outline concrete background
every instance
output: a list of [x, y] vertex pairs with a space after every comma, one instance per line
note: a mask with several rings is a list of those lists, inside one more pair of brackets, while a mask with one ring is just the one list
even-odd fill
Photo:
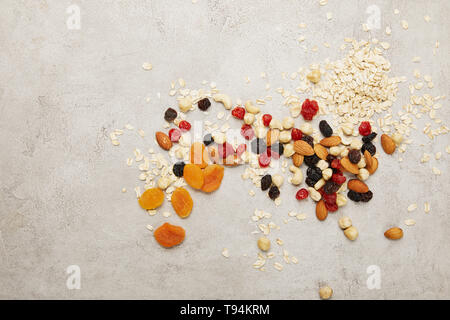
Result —
[[[387, 54], [392, 64], [392, 74], [412, 78], [413, 69], [432, 75], [435, 86], [432, 95], [449, 94], [449, 1], [333, 1], [321, 8], [316, 1], [224, 1], [200, 0], [194, 5], [189, 0], [163, 1], [31, 1], [1, 0], [0, 8], [0, 297], [8, 299], [77, 298], [220, 299], [316, 299], [319, 285], [328, 283], [334, 290], [336, 299], [409, 299], [450, 298], [449, 203], [448, 155], [444, 150], [449, 143], [448, 136], [439, 136], [433, 144], [421, 133], [421, 122], [402, 163], [382, 153], [378, 172], [368, 181], [375, 195], [369, 204], [350, 203], [337, 215], [331, 215], [323, 224], [316, 220], [312, 203], [299, 205], [292, 196], [294, 188], [286, 184], [282, 189], [283, 204], [278, 208], [260, 191], [252, 199], [246, 194], [252, 186], [239, 178], [243, 168], [227, 170], [221, 189], [210, 196], [194, 192], [195, 210], [189, 219], [150, 217], [138, 207], [133, 190], [138, 183], [136, 169], [126, 167], [125, 162], [136, 146], [144, 150], [154, 146], [152, 132], [161, 128], [163, 110], [175, 100], [167, 95], [170, 81], [183, 77], [191, 88], [199, 88], [202, 80], [216, 81], [220, 88], [234, 97], [255, 98], [266, 93], [259, 72], [266, 71], [273, 88], [280, 86], [295, 88], [295, 81], [281, 79], [281, 72], [291, 72], [327, 57], [335, 59], [343, 55], [338, 49], [346, 36], [366, 40], [370, 34], [361, 31], [361, 23], [367, 19], [366, 8], [374, 4], [380, 8], [382, 29], [371, 31], [371, 36], [390, 42], [392, 47]], [[249, 219], [256, 207], [271, 212], [282, 229], [270, 236], [282, 238], [288, 251], [299, 259], [299, 265], [289, 265], [280, 273], [269, 265], [267, 272], [258, 272], [251, 267], [257, 255], [255, 226]], [[187, 229], [187, 237], [183, 245], [166, 251], [156, 244], [146, 224], [158, 225], [167, 220]], [[112, 147], [107, 133], [127, 123], [146, 130], [148, 136], [143, 140], [135, 134], [123, 136], [120, 147]], [[358, 241], [349, 242], [336, 225], [340, 214], [349, 215], [361, 233]], [[81, 269], [81, 290], [67, 290], [66, 267], [77, 264]], [[68, 30], [66, 9], [72, 3], [81, 8], [81, 30]], [[381, 290], [369, 290], [366, 285], [369, 265], [378, 265], [381, 271]], [[405, 229], [405, 238], [395, 243], [384, 239], [383, 231], [394, 224]], [[422, 152], [444, 152], [441, 160], [420, 165]], [[304, 221], [282, 222], [290, 210], [305, 212], [309, 217]], [[283, 114], [278, 98], [264, 108], [280, 118]], [[308, 47], [318, 45], [319, 51], [305, 53], [296, 40], [303, 33]], [[407, 85], [402, 84], [395, 109], [408, 102]], [[449, 119], [447, 97], [439, 114], [446, 124]], [[407, 218], [416, 219], [416, 227], [406, 227], [402, 222]], [[140, 66], [147, 61], [153, 64], [153, 70], [145, 73]], [[424, 201], [430, 201], [432, 209], [429, 215], [423, 213]], [[388, 23], [393, 29], [392, 37], [385, 37], [383, 30]], [[410, 214], [405, 208], [415, 201], [420, 207]], [[431, 174], [431, 166], [441, 168], [442, 177]], [[441, 43], [437, 55], [431, 55], [436, 39]], [[401, 30], [401, 19], [409, 21], [409, 31]], [[226, 259], [220, 254], [224, 247], [229, 248], [230, 258]], [[412, 56], [422, 56], [421, 64], [411, 64]], [[333, 12], [334, 19], [328, 23], [324, 14]], [[303, 32], [298, 27], [300, 21], [309, 25]], [[429, 24], [423, 20], [426, 13], [433, 19]], [[321, 45], [323, 41], [330, 42], [330, 50]], [[253, 79], [249, 85], [244, 82], [245, 75]], [[124, 186], [130, 191], [126, 195], [120, 192]], [[395, 7], [401, 11], [399, 15], [392, 14]], [[171, 207], [167, 201], [161, 212]], [[191, 118], [200, 117], [197, 111]]]

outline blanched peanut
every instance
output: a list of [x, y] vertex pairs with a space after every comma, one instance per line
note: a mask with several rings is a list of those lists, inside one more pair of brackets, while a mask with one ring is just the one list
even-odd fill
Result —
[[179, 107], [182, 112], [188, 112], [192, 107], [192, 99], [189, 95], [188, 97], [181, 98], [178, 102]]
[[368, 179], [370, 175], [369, 171], [368, 170], [364, 168], [360, 168], [359, 173], [357, 176], [361, 181], [364, 181]]
[[338, 192], [336, 199], [336, 203], [338, 206], [339, 207], [345, 206], [347, 203], [347, 198], [343, 195], [339, 193]]
[[269, 126], [272, 129], [277, 129], [282, 130], [283, 128], [281, 121], [276, 119], [272, 119]]
[[352, 222], [350, 218], [346, 216], [342, 216], [338, 221], [339, 227], [344, 230], [352, 226]]
[[312, 187], [308, 187], [307, 189], [310, 195], [311, 199], [312, 199], [317, 202], [320, 201], [321, 197], [322, 197], [320, 193], [313, 188]]
[[325, 185], [325, 181], [322, 177], [319, 181], [318, 180], [314, 186], [314, 189], [317, 190], [318, 190]]
[[244, 117], [244, 123], [251, 125], [254, 122], [255, 118], [254, 114], [250, 113], [246, 113]]
[[289, 117], [285, 117], [283, 120], [282, 124], [284, 129], [287, 130], [291, 129], [291, 127], [292, 129], [295, 123], [293, 118]]
[[290, 131], [282, 131], [280, 132], [279, 141], [282, 143], [287, 143], [291, 141], [291, 135]]
[[355, 226], [351, 226], [343, 231], [345, 232], [344, 233], [347, 238], [352, 241], [356, 240], [356, 239], [358, 236], [358, 231]]
[[333, 173], [332, 169], [330, 168], [328, 168], [322, 171], [322, 175], [323, 179], [327, 181], [328, 180], [330, 179]]
[[313, 129], [311, 124], [306, 122], [304, 123], [300, 126], [300, 130], [305, 134], [310, 135], [313, 133]]
[[328, 168], [329, 166], [328, 162], [324, 160], [320, 160], [317, 164], [316, 166], [323, 171], [324, 170]]

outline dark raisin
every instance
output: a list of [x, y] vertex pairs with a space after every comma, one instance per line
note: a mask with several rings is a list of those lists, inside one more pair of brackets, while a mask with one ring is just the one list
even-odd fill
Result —
[[311, 137], [311, 136], [304, 134], [303, 135], [301, 139], [302, 140], [306, 142], [312, 147], [314, 148], [314, 138]]
[[203, 111], [206, 111], [211, 105], [211, 103], [208, 98], [205, 98], [198, 101], [198, 108]]
[[261, 189], [264, 191], [268, 189], [272, 184], [272, 178], [270, 174], [266, 174], [268, 175], [263, 176], [261, 180]]
[[328, 154], [326, 159], [329, 164], [331, 165], [331, 162], [336, 159], [337, 159], [337, 157], [330, 154]]
[[341, 186], [333, 181], [327, 181], [324, 186], [323, 189], [323, 191], [327, 194], [331, 194], [336, 193], [339, 189], [340, 187]]
[[275, 143], [270, 147], [272, 151], [273, 151], [279, 154], [279, 155], [283, 154], [284, 150], [284, 148], [283, 144], [281, 144], [277, 142], [278, 143]]
[[251, 149], [253, 153], [260, 154], [266, 151], [267, 147], [265, 142], [263, 139], [257, 138], [251, 142]]
[[305, 183], [310, 187], [314, 187], [314, 185], [318, 182], [309, 177], [308, 177], [305, 179]]
[[183, 177], [183, 175], [185, 164], [183, 161], [182, 161], [175, 163], [173, 166], [173, 173], [178, 177]]
[[375, 132], [373, 132], [368, 135], [363, 137], [362, 140], [364, 143], [371, 142], [377, 135], [377, 133]]
[[177, 118], [177, 111], [172, 108], [169, 108], [165, 111], [164, 118], [167, 122], [171, 122], [175, 119]]
[[322, 172], [320, 168], [316, 167], [309, 167], [307, 170], [307, 176], [316, 181], [320, 180], [322, 177]]
[[274, 200], [278, 198], [280, 195], [280, 191], [278, 187], [276, 186], [272, 186], [269, 191], [268, 196], [269, 194], [270, 199]]
[[372, 142], [366, 142], [368, 143], [364, 143], [361, 149], [361, 153], [364, 154], [365, 149], [366, 150], [373, 156], [374, 156], [376, 152], [376, 149], [375, 144], [374, 146]]
[[373, 195], [374, 194], [370, 191], [369, 191], [365, 193], [362, 193], [361, 196], [361, 201], [364, 202], [368, 202], [372, 199]]
[[205, 135], [203, 139], [203, 142], [205, 146], [208, 146], [214, 142], [214, 140], [211, 134], [210, 135], [209, 133]]
[[316, 165], [320, 160], [320, 158], [315, 154], [311, 156], [304, 156], [304, 162], [307, 166], [312, 167]]
[[323, 136], [328, 137], [332, 136], [333, 132], [333, 130], [327, 122], [326, 120], [322, 120], [321, 122], [320, 120], [319, 126], [320, 132], [321, 132]]
[[349, 190], [348, 194], [347, 195], [350, 200], [357, 202], [361, 201], [361, 194], [352, 190]]
[[359, 150], [353, 149], [349, 151], [348, 156], [349, 159], [351, 163], [356, 164], [361, 160], [361, 154]]

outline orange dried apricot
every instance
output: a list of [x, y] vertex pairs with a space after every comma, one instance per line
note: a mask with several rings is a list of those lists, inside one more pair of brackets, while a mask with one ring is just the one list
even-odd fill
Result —
[[188, 191], [184, 188], [180, 187], [181, 188], [178, 188], [172, 193], [171, 200], [172, 205], [175, 211], [181, 218], [185, 218], [189, 216], [192, 210], [193, 206], [193, 201]]
[[212, 192], [216, 190], [220, 187], [222, 180], [224, 176], [224, 169], [225, 168], [220, 165], [214, 164], [215, 165], [210, 165], [205, 168], [203, 172], [204, 174], [204, 183], [202, 187], [202, 191], [207, 192]]
[[184, 168], [183, 175], [183, 176], [185, 180], [188, 185], [195, 189], [199, 189], [203, 186], [204, 180], [204, 175], [202, 169], [198, 166], [194, 164], [186, 164]]
[[200, 142], [195, 142], [191, 145], [190, 152], [190, 163], [198, 165], [201, 169], [205, 168], [208, 164], [209, 160], [208, 153], [206, 149], [204, 144]]
[[138, 201], [140, 205], [143, 209], [150, 210], [154, 209], [162, 205], [162, 204], [164, 200], [164, 194], [162, 190], [158, 188], [153, 188], [146, 190], [141, 196]]
[[154, 236], [157, 242], [162, 246], [166, 248], [170, 248], [179, 244], [182, 243], [185, 237], [185, 231], [182, 227], [169, 224], [170, 223], [165, 223], [157, 228], [154, 233]]

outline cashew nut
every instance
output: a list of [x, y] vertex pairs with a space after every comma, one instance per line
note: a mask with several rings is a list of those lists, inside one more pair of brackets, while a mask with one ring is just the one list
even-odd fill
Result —
[[345, 157], [348, 156], [349, 150], [348, 148], [343, 148], [340, 154], [341, 157]]
[[398, 132], [395, 132], [391, 137], [394, 141], [397, 146], [400, 145], [403, 140], [403, 135]]
[[211, 97], [215, 100], [214, 101], [222, 103], [224, 105], [225, 109], [230, 110], [232, 107], [232, 103], [231, 99], [228, 95], [221, 93], [217, 93], [219, 94], [215, 94]]
[[291, 183], [294, 185], [298, 185], [302, 183], [303, 179], [303, 175], [301, 169], [293, 165], [291, 165], [289, 169], [293, 174], [293, 175], [291, 179]]
[[254, 114], [258, 114], [260, 112], [260, 108], [254, 105], [253, 104], [250, 100], [249, 100], [245, 102], [245, 107], [247, 112]]
[[276, 175], [272, 175], [272, 182], [275, 186], [279, 187], [283, 184], [284, 180], [284, 177], [283, 176], [279, 174], [274, 174]]

